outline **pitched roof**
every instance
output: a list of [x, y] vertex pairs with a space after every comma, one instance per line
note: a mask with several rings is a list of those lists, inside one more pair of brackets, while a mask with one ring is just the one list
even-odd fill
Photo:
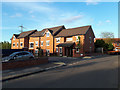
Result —
[[64, 29], [66, 28], [62, 25], [63, 26], [59, 26], [50, 28], [46, 28], [41, 31], [38, 31], [34, 33], [31, 35], [29, 36], [32, 37], [39, 37], [43, 36], [45, 31], [48, 30], [50, 31], [53, 36], [56, 35], [59, 30], [63, 28]]
[[86, 34], [86, 33], [89, 29], [91, 26], [89, 25], [90, 26], [85, 26], [74, 28], [64, 29], [59, 33], [55, 36], [58, 37], [65, 37], [69, 36], [78, 35], [82, 34], [82, 35]]
[[61, 29], [63, 29], [61, 28], [65, 29], [64, 25], [55, 27], [50, 28], [46, 28], [42, 30], [49, 30], [53, 36]]
[[38, 31], [34, 33], [31, 35], [29, 36], [32, 37], [38, 37], [42, 36], [45, 30], [41, 30], [43, 31]]
[[28, 31], [20, 33], [20, 35], [16, 38], [23, 38], [30, 35], [38, 30], [30, 30], [32, 31]]
[[[13, 34], [15, 37], [16, 38], [21, 34]], [[12, 39], [13, 38], [9, 39], [12, 40]], [[12, 37], [13, 37], [13, 36], [12, 35]]]

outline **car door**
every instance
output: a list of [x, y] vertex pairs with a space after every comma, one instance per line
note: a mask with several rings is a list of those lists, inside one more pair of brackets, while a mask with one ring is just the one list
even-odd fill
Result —
[[23, 54], [23, 59], [25, 60], [30, 58], [30, 57], [29, 53], [25, 52], [21, 53]]
[[22, 53], [19, 53], [15, 55], [14, 58], [16, 60], [22, 60]]

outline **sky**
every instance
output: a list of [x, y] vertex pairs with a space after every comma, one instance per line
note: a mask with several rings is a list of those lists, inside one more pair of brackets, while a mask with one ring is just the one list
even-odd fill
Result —
[[96, 38], [99, 38], [101, 32], [112, 32], [114, 33], [114, 37], [117, 38], [118, 36], [118, 2], [2, 2], [2, 41], [9, 41], [10, 43], [10, 38], [11, 38], [13, 34], [17, 34], [20, 33], [20, 27], [18, 26], [22, 25], [25, 27], [24, 31], [27, 31], [36, 29], [39, 31], [40, 31], [45, 28], [48, 28], [63, 25], [67, 28], [72, 28], [84, 26], [89, 25], [93, 26], [92, 27]]

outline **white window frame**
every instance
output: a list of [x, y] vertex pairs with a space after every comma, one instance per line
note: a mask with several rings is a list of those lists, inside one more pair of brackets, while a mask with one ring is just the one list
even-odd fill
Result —
[[[46, 42], [46, 46], [49, 46], [50, 44], [50, 40], [47, 40]], [[47, 42], [49, 42], [49, 45], [47, 45]]]
[[18, 46], [18, 41], [17, 43], [17, 48]]
[[[70, 38], [66, 38], [66, 41], [71, 41], [74, 39], [71, 37]], [[69, 39], [70, 40], [68, 40], [68, 39]]]
[[13, 47], [15, 47], [15, 43], [13, 43]]
[[[23, 47], [23, 42], [22, 42], [20, 42], [20, 45], [21, 47]], [[22, 46], [21, 45], [21, 44], [22, 43]]]
[[[61, 37], [57, 38], [56, 37], [56, 43], [60, 43], [60, 38]], [[57, 42], [58, 41], [59, 39], [59, 42]]]
[[56, 52], [58, 52], [58, 47], [56, 47]]
[[[46, 37], [49, 37], [50, 36], [50, 33], [48, 32], [46, 32]], [[49, 33], [49, 36], [48, 35]]]
[[41, 46], [43, 46], [43, 43], [42, 45], [43, 41], [41, 41]]
[[[38, 45], [38, 41], [35, 41], [35, 46], [39, 46]], [[37, 42], [37, 45], [36, 44]]]
[[75, 36], [76, 38], [76, 42], [80, 41], [79, 40], [78, 37], [82, 38], [80, 37], [82, 36]]
[[59, 52], [61, 48], [61, 52], [59, 53], [62, 53], [62, 47], [59, 47]]
[[[34, 48], [34, 42], [30, 42], [30, 44], [29, 43], [30, 48]], [[33, 47], [30, 46], [31, 45], [31, 43], [33, 43]]]
[[[79, 53], [79, 49], [80, 48], [76, 47], [76, 53]], [[77, 51], [77, 49], [78, 49], [78, 50]]]

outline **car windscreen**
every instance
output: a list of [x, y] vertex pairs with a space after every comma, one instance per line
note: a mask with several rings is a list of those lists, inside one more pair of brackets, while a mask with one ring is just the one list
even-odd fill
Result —
[[13, 53], [8, 56], [11, 57], [17, 54], [18, 53]]

